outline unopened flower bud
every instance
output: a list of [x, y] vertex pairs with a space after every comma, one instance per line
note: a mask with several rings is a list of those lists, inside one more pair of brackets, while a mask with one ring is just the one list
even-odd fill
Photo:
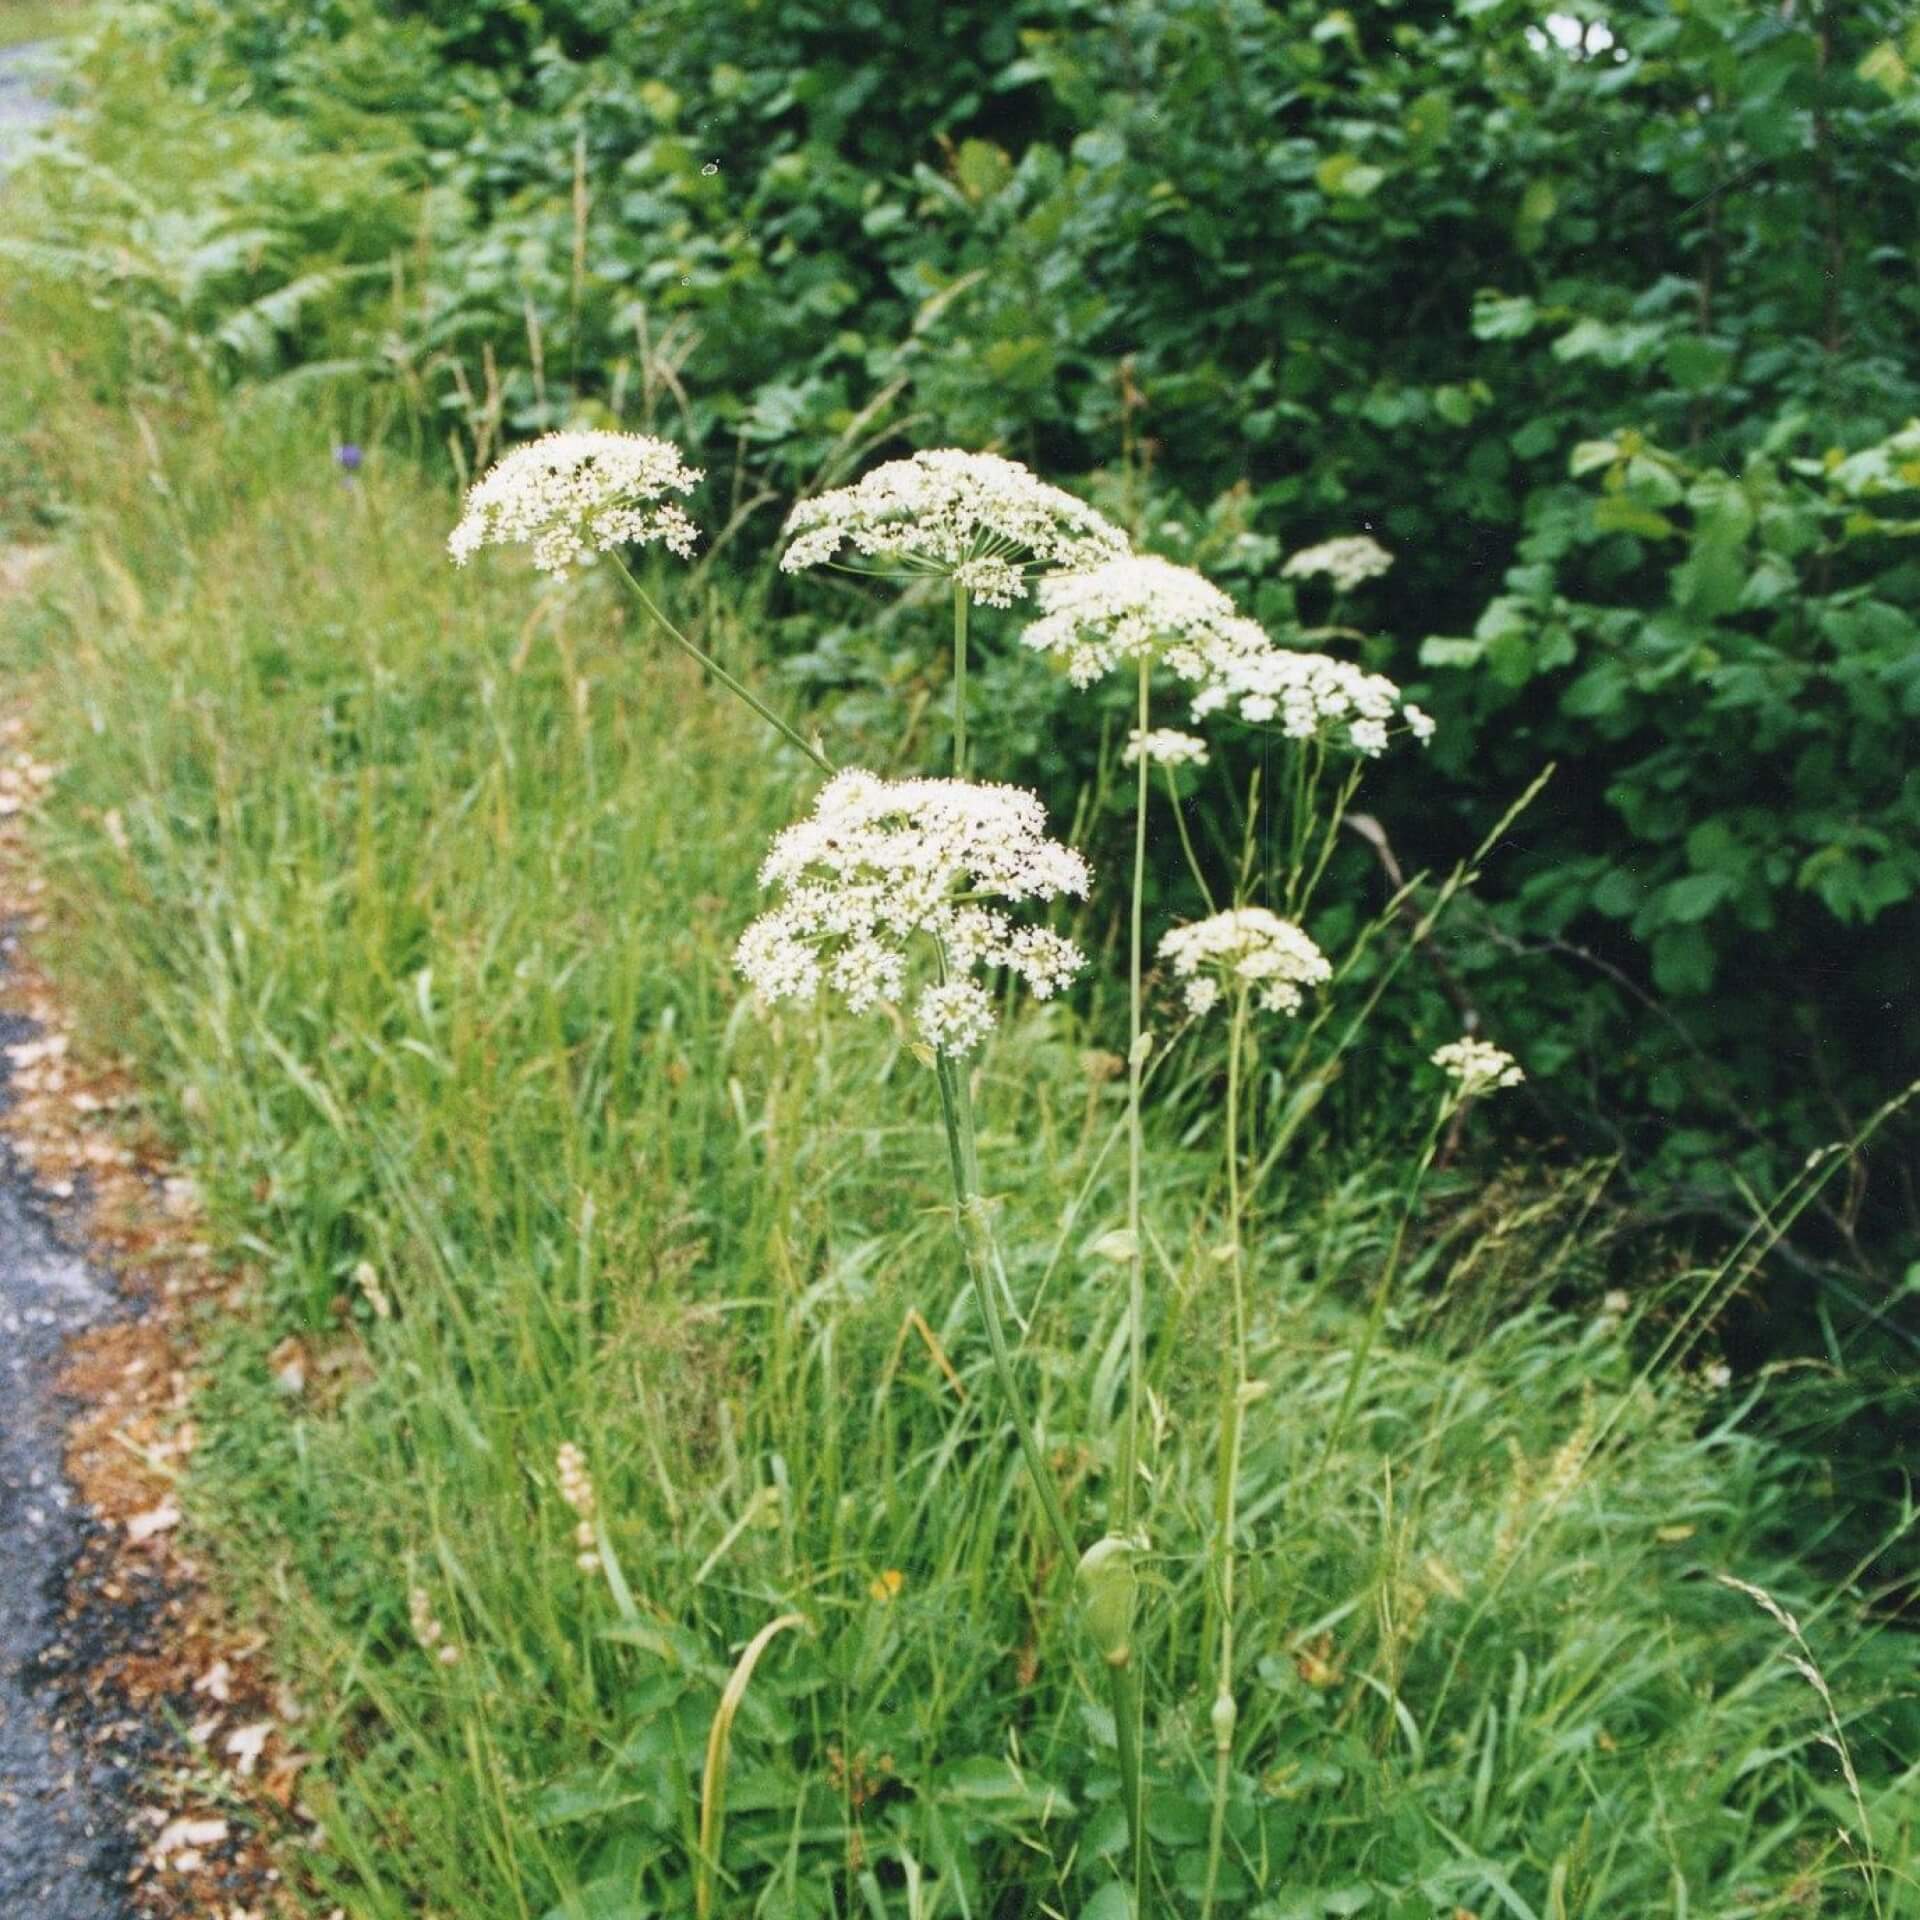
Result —
[[1131, 1659], [1131, 1630], [1139, 1585], [1133, 1564], [1140, 1542], [1123, 1535], [1109, 1534], [1087, 1549], [1078, 1566], [1077, 1582], [1089, 1630], [1104, 1659], [1112, 1666], [1125, 1666]]
[[1216, 1696], [1210, 1715], [1210, 1722], [1217, 1750], [1223, 1752], [1231, 1750], [1237, 1721], [1237, 1706], [1232, 1694], [1224, 1690]]

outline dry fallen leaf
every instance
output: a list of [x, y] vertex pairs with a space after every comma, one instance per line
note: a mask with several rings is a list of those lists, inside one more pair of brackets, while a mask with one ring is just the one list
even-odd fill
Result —
[[154, 1845], [156, 1856], [166, 1856], [188, 1849], [195, 1849], [218, 1844], [227, 1837], [229, 1829], [227, 1821], [220, 1818], [184, 1818], [170, 1822], [162, 1831]]
[[143, 1542], [161, 1532], [177, 1526], [183, 1517], [180, 1511], [171, 1501], [165, 1501], [157, 1507], [129, 1518], [125, 1524], [129, 1538], [136, 1543]]
[[273, 1721], [262, 1721], [235, 1731], [225, 1742], [225, 1751], [235, 1759], [237, 1773], [244, 1778], [252, 1774], [274, 1729]]

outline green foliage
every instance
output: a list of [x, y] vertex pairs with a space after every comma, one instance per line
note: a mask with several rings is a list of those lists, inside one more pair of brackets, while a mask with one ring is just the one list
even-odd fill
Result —
[[[1804, 1134], [1833, 1123], [1903, 1029], [1913, 898], [1920, 889], [1920, 779], [1909, 746], [1920, 707], [1920, 549], [1920, 421], [1855, 451], [1796, 457], [1797, 421], [1745, 456], [1739, 474], [1669, 452], [1632, 428], [1572, 450], [1569, 483], [1540, 502], [1504, 587], [1466, 639], [1428, 639], [1421, 653], [1428, 666], [1459, 672], [1485, 732], [1524, 709], [1534, 745], [1552, 753], [1604, 752], [1607, 778], [1577, 854], [1562, 834], [1551, 862], [1529, 861], [1521, 906], [1529, 929], [1553, 940], [1600, 917], [1620, 930], [1601, 945], [1646, 953], [1654, 988], [1685, 1007], [1695, 1046], [1713, 1052], [1722, 1126], [1736, 1118], [1742, 1091], [1769, 1080], [1769, 1061], [1823, 1056], [1818, 1078], [1768, 1114]], [[1646, 1104], [1676, 1117], [1701, 1102], [1685, 1059], [1654, 1048], [1638, 1064]], [[1810, 957], [1844, 939], [1853, 993], [1830, 1011], [1805, 975]], [[1842, 1015], [1863, 1000], [1884, 1006], [1893, 1023], [1851, 1033]], [[1725, 1153], [1724, 1136], [1701, 1136], [1693, 1150], [1702, 1161]], [[1797, 1002], [1791, 1041], [1779, 1030], [1778, 1011]]]
[[[1283, 631], [1298, 617], [1273, 568], [1285, 548], [1366, 525], [1400, 556], [1363, 602], [1379, 654], [1443, 722], [1430, 765], [1388, 773], [1381, 813], [1409, 822], [1404, 861], [1442, 862], [1549, 757], [1561, 772], [1506, 868], [1488, 1006], [1555, 1010], [1536, 1059], [1563, 1128], [1618, 1145], [1712, 1208], [1729, 1203], [1729, 1171], [1773, 1181], [1885, 1091], [1887, 1060], [1920, 1053], [1900, 960], [1912, 932], [1912, 788], [1896, 758], [1914, 676], [1916, 581], [1897, 498], [1856, 527], [1841, 505], [1877, 446], [1876, 487], [1900, 483], [1900, 435], [1920, 411], [1908, 244], [1919, 210], [1911, 24], [1894, 0], [1821, 8], [1626, 0], [1597, 14], [1521, 1], [1376, 10], [1165, 0], [1105, 12], [1049, 0], [1008, 7], [670, 4], [634, 9], [581, 0], [168, 0], [132, 10], [95, 69], [108, 126], [131, 45], [152, 46], [181, 90], [228, 107], [242, 93], [250, 155], [158, 222], [125, 210], [130, 261], [115, 287], [225, 366], [386, 373], [463, 463], [582, 412], [669, 431], [719, 474], [733, 503], [731, 558], [764, 550], [781, 500], [848, 472], [882, 443], [1006, 445], [1052, 471], [1101, 469], [1105, 495], [1157, 545], [1202, 561]], [[846, 633], [804, 641], [813, 685], [899, 684], [876, 608], [842, 601]], [[1049, 760], [1051, 692], [1039, 676], [989, 673], [1007, 751]], [[1333, 874], [1349, 900], [1372, 882], [1358, 857]], [[1837, 976], [1826, 951], [1844, 929], [1862, 957]]]
[[[1551, 752], [1564, 773], [1503, 851], [1510, 894], [1451, 942], [1447, 967], [1577, 1118], [1621, 1111], [1706, 1205], [1856, 1117], [1899, 1050], [1913, 867], [1913, 296], [1889, 252], [1910, 242], [1915, 48], [1897, 13], [1626, 0], [1574, 51], [1517, 0], [1373, 11], [1237, 3], [933, 8], [173, 0], [121, 15], [94, 57], [91, 118], [13, 199], [20, 364], [0, 395], [8, 524], [71, 532], [58, 582], [7, 634], [7, 669], [49, 683], [63, 954], [94, 1031], [139, 1056], [163, 1127], [194, 1143], [214, 1241], [254, 1277], [251, 1307], [223, 1331], [194, 1492], [297, 1672], [312, 1677], [317, 1912], [613, 1920], [686, 1911], [696, 1871], [701, 1753], [739, 1646], [790, 1608], [810, 1622], [760, 1663], [734, 1726], [721, 1907], [775, 1915], [1120, 1914], [1116, 1731], [999, 1406], [942, 1215], [935, 1114], [897, 1036], [742, 1018], [727, 949], [797, 774], [595, 591], [445, 569], [450, 498], [390, 445], [429, 423], [460, 463], [577, 411], [673, 431], [731, 488], [730, 563], [692, 588], [701, 639], [746, 669], [768, 634], [882, 765], [933, 685], [917, 608], [822, 600], [746, 569], [778, 502], [886, 442], [999, 441], [1073, 471], [1157, 547], [1206, 563], [1282, 634], [1359, 616], [1276, 577], [1285, 549], [1370, 524], [1401, 558], [1365, 595], [1371, 665], [1428, 669], [1441, 740], [1371, 792], [1415, 860], [1449, 859]], [[1890, 1423], [1878, 1353], [1819, 1301], [1827, 1370], [1759, 1372], [1735, 1402], [1687, 1362], [1702, 1280], [1607, 1245], [1596, 1170], [1483, 1188], [1448, 1153], [1380, 1341], [1354, 1362], [1387, 1253], [1417, 1001], [1326, 1096], [1263, 1071], [1255, 1125], [1314, 1121], [1316, 1153], [1284, 1161], [1246, 1236], [1256, 1315], [1242, 1495], [1241, 1727], [1222, 1915], [1745, 1912], [1911, 1908], [1916, 1818], [1910, 1662], [1877, 1607], [1908, 1516], [1895, 1469], [1882, 1530], [1835, 1436]], [[1061, 1498], [1093, 1532], [1123, 1398], [1110, 1004], [1010, 1024], [982, 1062], [983, 1158]], [[1217, 1062], [1195, 1049], [1155, 1111], [1153, 1390], [1140, 1658], [1152, 1675], [1153, 1834], [1172, 1912], [1197, 1906], [1208, 1813], [1214, 1362], [1225, 1331], [1210, 1162], [1186, 1131], [1217, 1102]], [[981, 677], [996, 763], [1014, 749], [1098, 823], [1118, 806], [1034, 663], [1003, 648]], [[1835, 1692], [1857, 1803], [1781, 1629], [1709, 1575], [1731, 1571], [1781, 1594]], [[586, 1447], [614, 1579], [582, 1573], [551, 1466], [562, 1440]], [[278, 1392], [266, 1356], [290, 1327], [329, 1358], [310, 1397]], [[1335, 866], [1325, 926], [1351, 935], [1374, 882], [1359, 853]], [[419, 1587], [464, 1654], [440, 1665], [408, 1632]], [[1832, 1587], [1794, 1555], [1834, 1537], [1858, 1546]], [[327, 456], [347, 436], [376, 448], [351, 480]], [[1631, 1272], [1630, 1314], [1595, 1308]]]
[[[926, 1075], [886, 1026], [746, 1019], [728, 965], [758, 855], [805, 775], [587, 580], [530, 597], [514, 561], [446, 566], [451, 496], [382, 453], [345, 481], [314, 424], [279, 397], [172, 406], [153, 430], [34, 382], [53, 492], [86, 528], [43, 598], [9, 629], [6, 670], [58, 693], [38, 705], [63, 775], [46, 828], [62, 962], [92, 1031], [138, 1057], [154, 1121], [191, 1145], [212, 1238], [254, 1276], [250, 1303], [221, 1326], [191, 1493], [305, 1699], [306, 1793], [328, 1843], [303, 1855], [316, 1915], [635, 1920], [689, 1911], [704, 1743], [741, 1643], [789, 1609], [810, 1622], [762, 1656], [733, 1727], [718, 1911], [786, 1916], [1111, 1915], [1123, 1823], [1105, 1698], [999, 1404], [938, 1193], [942, 1149]], [[1301, 1162], [1249, 1226], [1254, 1378], [1242, 1478], [1241, 1764], [1232, 1781], [1221, 1920], [1293, 1916], [1848, 1910], [1873, 1873], [1885, 1915], [1910, 1911], [1916, 1808], [1908, 1659], [1849, 1586], [1824, 1593], [1785, 1554], [1845, 1511], [1819, 1449], [1860, 1383], [1779, 1372], [1729, 1397], [1677, 1349], [1649, 1365], [1700, 1283], [1643, 1273], [1630, 1313], [1604, 1312], [1595, 1171], [1550, 1188], [1447, 1173], [1339, 1444], [1327, 1442], [1395, 1212], [1390, 1175], [1323, 1154]], [[1118, 1428], [1124, 1301], [1103, 1248], [1119, 1215], [1118, 1084], [1093, 1052], [1116, 1008], [1009, 1022], [981, 1060], [984, 1159], [1061, 1497], [1091, 1531]], [[1155, 1114], [1152, 1434], [1139, 1656], [1162, 1704], [1147, 1729], [1163, 1912], [1193, 1913], [1206, 1850], [1211, 1597], [1205, 1569], [1223, 1280], [1208, 1221], [1213, 1155], [1181, 1144], [1178, 1099]], [[1715, 1572], [1760, 1582], [1796, 1613], [1837, 1703], [1873, 1846], [1782, 1630]], [[553, 1466], [563, 1440], [584, 1448], [620, 1586], [580, 1567]], [[277, 1388], [268, 1354], [291, 1325], [319, 1359], [301, 1396]], [[409, 1632], [418, 1587], [462, 1657], [444, 1665]], [[702, 606], [701, 637], [732, 659], [743, 637], [725, 594]]]

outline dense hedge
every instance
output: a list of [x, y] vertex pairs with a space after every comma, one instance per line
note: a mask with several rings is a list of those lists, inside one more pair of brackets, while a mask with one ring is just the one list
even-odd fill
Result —
[[[1281, 631], [1327, 613], [1277, 581], [1279, 555], [1326, 535], [1372, 528], [1399, 564], [1342, 615], [1376, 634], [1371, 661], [1418, 686], [1443, 727], [1429, 760], [1395, 764], [1372, 791], [1410, 863], [1449, 857], [1549, 758], [1561, 771], [1502, 852], [1479, 928], [1451, 956], [1457, 981], [1523, 1049], [1564, 1131], [1658, 1164], [1668, 1191], [1715, 1207], [1746, 1176], [1768, 1183], [1866, 1114], [1920, 1058], [1911, 958], [1920, 885], [1920, 629], [1920, 331], [1912, 246], [1920, 224], [1920, 35], [1903, 0], [1402, 0], [1131, 0], [781, 0], [170, 0], [171, 56], [180, 79], [287, 117], [310, 147], [377, 156], [416, 213], [379, 353], [466, 438], [522, 435], [596, 404], [691, 441], [743, 512], [732, 555], [762, 550], [791, 494], [902, 444], [1004, 445], [1057, 477], [1085, 476], [1155, 544], [1204, 561]], [[1045, 761], [1047, 687], [1009, 665], [997, 683], [1008, 740]], [[1893, 1154], [1841, 1231], [1897, 1232], [1915, 1221]], [[338, 311], [295, 303], [272, 316], [275, 354], [339, 350]], [[846, 636], [807, 664], [842, 677], [882, 671]]]

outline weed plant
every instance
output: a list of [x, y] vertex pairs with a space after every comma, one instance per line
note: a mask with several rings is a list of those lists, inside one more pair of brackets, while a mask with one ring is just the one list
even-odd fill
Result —
[[[1247, 1916], [1915, 1913], [1911, 1652], [1873, 1603], [1883, 1568], [1810, 1592], [1783, 1535], [1818, 1465], [1743, 1428], [1758, 1396], [1796, 1407], [1811, 1384], [1765, 1375], [1736, 1395], [1693, 1351], [1694, 1312], [1720, 1277], [1654, 1269], [1622, 1301], [1603, 1296], [1592, 1179], [1535, 1177], [1492, 1206], [1467, 1151], [1428, 1167], [1439, 1075], [1368, 1140], [1319, 1140], [1275, 1049], [1245, 1047], [1246, 1008], [1130, 1071], [1114, 1037], [1144, 1018], [1137, 993], [1009, 1005], [963, 1069], [1007, 1296], [1015, 1398], [956, 1254], [944, 1110], [957, 1088], [906, 1022], [750, 1006], [731, 964], [762, 854], [818, 777], [591, 571], [535, 593], [518, 564], [445, 565], [453, 502], [397, 458], [336, 462], [329, 433], [279, 399], [115, 388], [112, 325], [56, 289], [19, 287], [6, 317], [31, 364], [2, 401], [35, 450], [38, 518], [63, 530], [66, 563], [3, 641], [64, 769], [47, 835], [61, 963], [96, 1035], [139, 1059], [159, 1124], [189, 1153], [216, 1248], [244, 1271], [243, 1310], [216, 1327], [193, 1495], [211, 1546], [265, 1621], [306, 1713], [309, 1899], [361, 1919], [638, 1920], [660, 1914], [1115, 1917], [1142, 1912]], [[1078, 1544], [1100, 1537], [1119, 1458], [1134, 1461], [1146, 1538], [1126, 1637], [1140, 1684], [1140, 1800], [1123, 1788], [1124, 1726], [1046, 1504], [1056, 1499]], [[769, 705], [736, 581], [638, 580]], [[1218, 1764], [1222, 1620], [1237, 1723]], [[271, 1356], [291, 1337], [311, 1360], [296, 1394]], [[1096, 952], [1110, 945], [1097, 902], [1073, 929]]]

